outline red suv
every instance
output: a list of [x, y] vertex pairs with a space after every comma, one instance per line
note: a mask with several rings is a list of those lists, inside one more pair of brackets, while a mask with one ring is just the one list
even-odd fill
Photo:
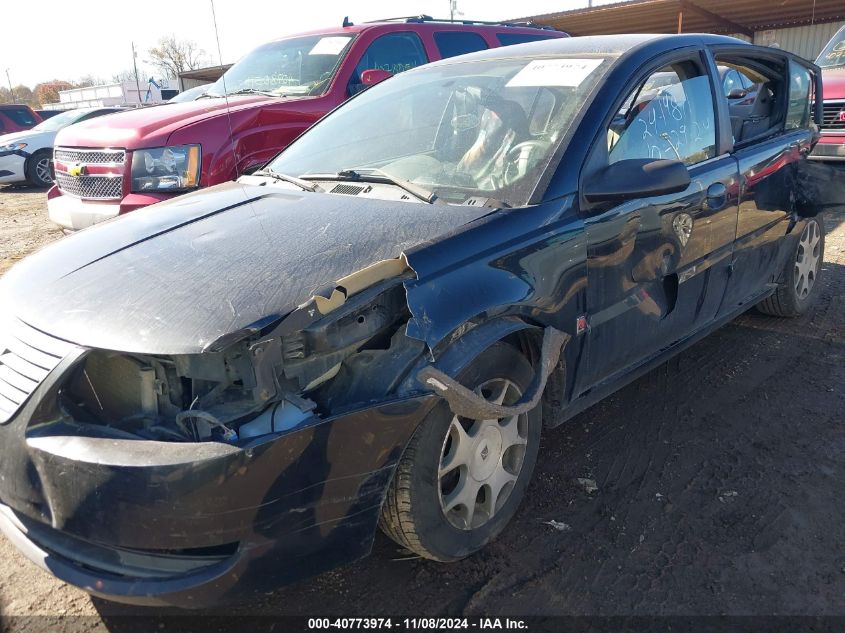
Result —
[[823, 85], [823, 120], [821, 128], [821, 138], [810, 156], [811, 159], [827, 161], [845, 161], [845, 25], [832, 38], [816, 60], [816, 64], [822, 69]]
[[439, 59], [500, 46], [568, 36], [561, 32], [525, 23], [513, 24], [439, 21], [426, 16], [352, 25], [346, 19], [341, 27], [299, 34], [265, 44], [247, 54], [196, 100], [131, 111], [68, 127], [57, 136], [54, 154], [56, 185], [47, 193], [50, 218], [64, 228], [74, 230], [163, 200], [187, 191], [224, 182], [259, 168], [322, 116], [368, 86], [393, 74]]
[[28, 130], [44, 120], [27, 105], [23, 104], [0, 104], [0, 135], [15, 132]]

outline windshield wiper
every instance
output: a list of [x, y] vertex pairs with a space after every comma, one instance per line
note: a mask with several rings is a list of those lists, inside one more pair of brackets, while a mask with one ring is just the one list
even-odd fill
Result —
[[269, 91], [265, 91], [259, 90], [252, 88], [243, 88], [231, 92], [227, 92], [226, 95], [229, 96], [251, 94], [258, 94], [266, 96], [281, 96], [277, 94]]
[[431, 204], [446, 204], [446, 202], [439, 199], [435, 193], [411, 182], [391, 175], [377, 168], [365, 168], [363, 169], [345, 169], [333, 174], [305, 174], [299, 177], [304, 180], [328, 180], [351, 181], [385, 183], [397, 186], [422, 201]]
[[279, 181], [287, 182], [295, 185], [306, 191], [313, 192], [323, 192], [324, 190], [316, 184], [303, 179], [273, 171], [269, 169], [264, 169], [253, 172], [251, 175], [269, 177]]

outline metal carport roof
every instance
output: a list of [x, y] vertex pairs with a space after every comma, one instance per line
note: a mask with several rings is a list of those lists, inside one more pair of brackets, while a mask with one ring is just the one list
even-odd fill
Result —
[[670, 33], [681, 32], [707, 32], [751, 35], [756, 31], [845, 20], [845, 0], [697, 0], [634, 0], [588, 8], [521, 18], [557, 28], [574, 35], [611, 34], [640, 32], [647, 33]]

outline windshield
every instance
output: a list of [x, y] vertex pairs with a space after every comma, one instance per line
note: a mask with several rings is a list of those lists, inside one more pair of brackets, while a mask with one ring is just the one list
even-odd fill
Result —
[[167, 101], [167, 103], [176, 103], [187, 102], [195, 100], [206, 93], [210, 86], [208, 85], [201, 85], [183, 91], [178, 94]]
[[371, 88], [319, 122], [268, 165], [273, 172], [319, 180], [318, 176], [350, 171], [367, 176], [367, 170], [380, 170], [383, 174], [419, 185], [449, 202], [461, 203], [480, 195], [515, 207], [526, 204], [548, 162], [557, 141], [564, 135], [609, 63], [607, 57], [583, 56], [533, 60], [527, 59], [466, 62], [409, 71]]
[[239, 61], [208, 89], [205, 96], [220, 96], [237, 93], [259, 92], [277, 95], [320, 95], [326, 90], [353, 36], [335, 35], [323, 36], [318, 35], [281, 40], [266, 44], [252, 51]]
[[88, 113], [88, 111], [69, 110], [56, 115], [40, 123], [32, 129], [36, 131], [57, 131], [76, 122]]
[[845, 26], [835, 34], [816, 60], [816, 64], [822, 68], [826, 67], [845, 66]]

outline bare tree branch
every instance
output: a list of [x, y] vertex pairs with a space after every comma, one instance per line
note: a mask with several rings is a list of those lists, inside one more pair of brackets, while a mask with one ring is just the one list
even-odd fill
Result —
[[208, 64], [206, 53], [203, 49], [199, 48], [195, 42], [187, 40], [178, 41], [173, 34], [161, 38], [156, 46], [149, 49], [148, 53], [151, 59], [147, 62], [157, 68], [167, 77], [175, 78], [182, 72], [196, 69]]

